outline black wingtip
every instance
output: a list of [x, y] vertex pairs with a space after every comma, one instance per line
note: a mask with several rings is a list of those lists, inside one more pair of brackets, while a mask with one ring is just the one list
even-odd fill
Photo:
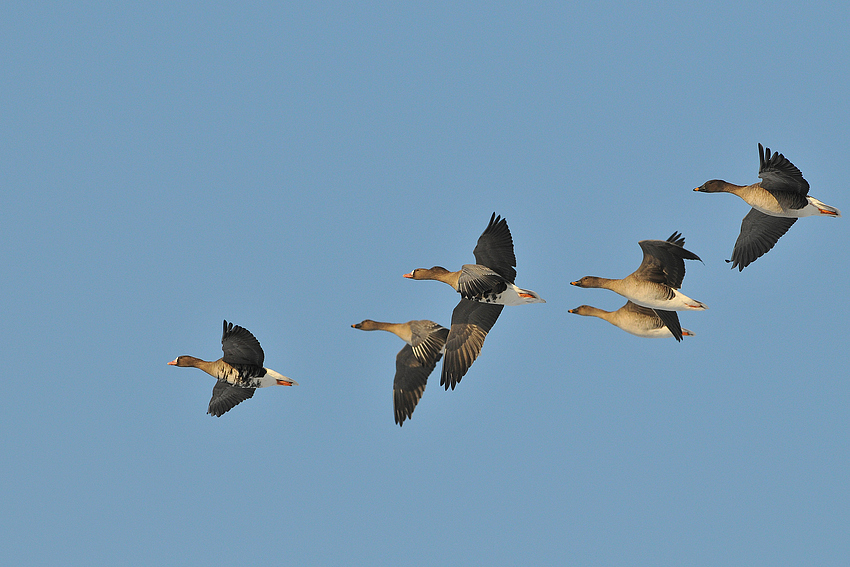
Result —
[[680, 232], [676, 231], [669, 238], [668, 236], [667, 242], [678, 246], [683, 247], [685, 242], [685, 239]]
[[682, 253], [685, 259], [696, 260], [704, 263], [699, 256], [692, 252], [684, 249], [685, 238], [683, 237], [682, 233], [676, 231], [665, 241], [676, 246], [682, 249]]
[[489, 230], [494, 229], [501, 224], [506, 224], [506, 220], [499, 215], [493, 212], [487, 228], [485, 231], [486, 232]]
[[444, 387], [447, 392], [450, 388], [454, 390], [457, 383], [460, 382], [460, 379], [457, 380], [451, 379], [444, 375], [441, 375], [441, 380], [440, 385]]

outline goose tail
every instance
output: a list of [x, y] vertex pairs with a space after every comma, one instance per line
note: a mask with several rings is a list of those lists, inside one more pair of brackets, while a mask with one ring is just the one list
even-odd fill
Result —
[[815, 207], [818, 211], [816, 214], [828, 216], [839, 217], [841, 216], [840, 210], [836, 208], [826, 204], [812, 197], [808, 197], [809, 203]]

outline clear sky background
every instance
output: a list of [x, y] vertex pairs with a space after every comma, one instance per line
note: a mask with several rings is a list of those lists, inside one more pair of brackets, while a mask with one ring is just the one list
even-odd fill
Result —
[[[814, 196], [850, 214], [845, 172], [850, 104], [850, 7], [839, 2], [593, 3], [336, 3], [9, 2], [0, 21], [0, 152], [4, 408], [0, 415], [0, 547], [9, 565], [847, 565], [850, 560], [850, 434], [847, 338], [848, 219], [802, 218], [768, 254], [740, 273], [726, 264], [748, 206], [737, 197], [692, 192], [711, 177], [742, 184], [758, 181], [757, 142], [783, 153], [802, 170]], [[412, 419], [401, 428], [393, 423], [391, 387], [400, 340], [387, 333], [364, 333], [349, 327], [365, 318], [396, 322], [429, 318], [448, 326], [458, 295], [443, 284], [402, 279], [411, 268], [471, 264], [476, 241], [494, 211], [509, 220], [518, 261], [517, 285], [538, 291], [548, 303], [505, 308], [472, 368], [454, 392], [441, 389], [437, 369]], [[585, 275], [625, 277], [642, 259], [637, 240], [668, 237], [675, 230], [705, 262], [688, 262], [683, 291], [710, 308], [679, 315], [696, 336], [681, 342], [635, 338], [600, 320], [567, 313], [582, 303], [614, 310], [625, 302], [610, 291], [574, 288], [568, 283]], [[267, 366], [299, 381], [297, 388], [266, 388], [219, 419], [205, 414], [214, 380], [198, 370], [165, 365], [180, 354], [219, 358], [222, 318], [250, 329], [263, 344]]]

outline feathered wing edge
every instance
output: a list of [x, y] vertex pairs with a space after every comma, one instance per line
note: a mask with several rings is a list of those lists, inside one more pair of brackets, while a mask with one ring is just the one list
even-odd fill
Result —
[[462, 298], [453, 312], [451, 326], [446, 345], [446, 353], [444, 358], [440, 384], [447, 390], [450, 388], [454, 389], [479, 355], [485, 339], [489, 331], [495, 323], [504, 306], [497, 304], [488, 304]]
[[770, 250], [795, 222], [797, 218], [777, 217], [767, 215], [755, 209], [751, 209], [742, 221], [740, 233], [734, 246], [731, 260], [726, 261], [732, 263], [732, 268], [738, 267], [740, 271]]

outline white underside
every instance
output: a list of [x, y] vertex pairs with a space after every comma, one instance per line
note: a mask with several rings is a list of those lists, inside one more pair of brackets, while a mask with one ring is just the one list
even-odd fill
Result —
[[[498, 304], [508, 306], [512, 306], [533, 303], [546, 303], [536, 292], [520, 288], [513, 284], [508, 284], [508, 288], [500, 294], [492, 301], [485, 301], [483, 302]], [[520, 296], [521, 293], [526, 294], [534, 296], [532, 297], [524, 297]]]
[[[670, 330], [665, 325], [664, 327], [653, 329], [632, 329], [623, 327], [619, 327], [623, 330], [629, 333], [642, 338], [672, 338], [673, 336]], [[691, 331], [683, 328], [683, 336], [692, 335]]]
[[669, 311], [692, 310], [702, 310], [707, 309], [706, 305], [698, 301], [692, 299], [676, 290], [674, 290], [674, 297], [669, 300], [663, 300], [620, 294], [637, 304], [654, 309], [659, 309]]
[[278, 385], [278, 380], [286, 382], [292, 385], [297, 385], [297, 382], [275, 371], [265, 367], [266, 373], [267, 374], [260, 379], [260, 384], [256, 387], [266, 387], [271, 386]]
[[[807, 196], [808, 204], [801, 209], [788, 209], [778, 214], [774, 211], [769, 210], [756, 205], [751, 205], [757, 210], [767, 215], [778, 217], [791, 218], [799, 218], [809, 216], [841, 216], [840, 211], [836, 208], [825, 204], [814, 197]], [[829, 214], [829, 212], [822, 212], [825, 210], [835, 214]]]

